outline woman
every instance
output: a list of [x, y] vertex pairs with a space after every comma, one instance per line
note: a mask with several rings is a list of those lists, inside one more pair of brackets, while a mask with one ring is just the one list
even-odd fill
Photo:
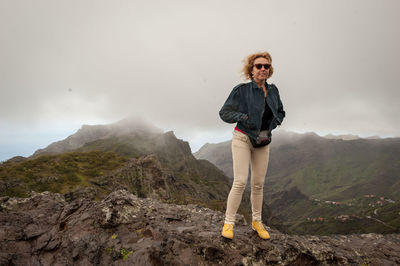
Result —
[[232, 91], [220, 111], [219, 114], [222, 120], [228, 123], [237, 123], [233, 133], [232, 144], [232, 151], [234, 178], [231, 190], [228, 197], [226, 210], [225, 221], [222, 231], [222, 236], [226, 238], [232, 239], [236, 213], [241, 201], [243, 192], [247, 183], [249, 163], [251, 162], [251, 194], [252, 216], [252, 229], [256, 231], [261, 238], [266, 239], [270, 238], [269, 234], [265, 229], [261, 220], [261, 215], [263, 196], [263, 186], [268, 165], [269, 155], [269, 144], [271, 141], [271, 131], [282, 123], [285, 113], [279, 94], [277, 87], [273, 84], [269, 84], [265, 81], [273, 74], [272, 60], [269, 52], [262, 52], [251, 55], [247, 57], [242, 71], [246, 79], [252, 80], [250, 82], [237, 85]]

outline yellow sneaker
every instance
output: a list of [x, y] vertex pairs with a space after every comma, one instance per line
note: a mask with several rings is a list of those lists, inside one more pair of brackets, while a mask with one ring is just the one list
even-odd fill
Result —
[[269, 233], [266, 231], [261, 221], [252, 221], [252, 229], [257, 232], [259, 236], [263, 239], [269, 239], [270, 237]]
[[229, 239], [233, 239], [233, 225], [231, 224], [224, 224], [222, 231], [222, 236]]

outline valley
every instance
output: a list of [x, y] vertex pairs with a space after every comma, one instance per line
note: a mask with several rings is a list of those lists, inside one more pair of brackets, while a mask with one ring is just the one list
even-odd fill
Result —
[[[346, 140], [331, 137], [325, 138], [312, 133], [299, 134], [291, 132], [279, 131], [273, 137], [273, 141], [271, 145], [269, 166], [264, 187], [264, 203], [271, 209], [267, 216], [263, 214], [263, 218], [269, 224], [284, 232], [295, 234], [334, 234], [367, 233], [371, 232], [382, 233], [389, 233], [400, 232], [400, 165], [399, 161], [394, 159], [400, 156], [400, 138], [372, 139], [350, 138]], [[203, 159], [208, 159], [232, 178], [232, 163], [230, 145], [230, 141], [205, 145], [195, 154], [196, 158]]]

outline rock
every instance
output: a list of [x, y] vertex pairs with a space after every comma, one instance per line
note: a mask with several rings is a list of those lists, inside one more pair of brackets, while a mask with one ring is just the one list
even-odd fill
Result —
[[74, 190], [75, 191], [68, 192], [64, 194], [64, 197], [66, 201], [70, 202], [76, 199], [81, 198], [86, 198], [94, 200], [98, 192], [95, 188], [91, 187], [79, 187]]
[[219, 235], [223, 222], [223, 213], [193, 205], [175, 205], [162, 203], [154, 199], [145, 199], [139, 198], [125, 190], [111, 192], [104, 200], [97, 202], [88, 197], [70, 197], [68, 202], [61, 194], [47, 193], [34, 193], [27, 199], [3, 197], [0, 201], [0, 265], [189, 265], [273, 265], [395, 265], [400, 263], [400, 236], [395, 234], [389, 235], [369, 234], [357, 235], [301, 236], [283, 234], [270, 228], [271, 240], [267, 241], [260, 239], [251, 229], [243, 217], [238, 217], [238, 222], [235, 226], [235, 236], [233, 240], [225, 240]]

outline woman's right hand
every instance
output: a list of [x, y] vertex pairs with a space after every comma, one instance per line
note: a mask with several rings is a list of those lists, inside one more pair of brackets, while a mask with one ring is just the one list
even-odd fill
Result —
[[253, 129], [257, 127], [256, 126], [253, 122], [252, 123], [249, 119], [248, 115], [246, 115], [242, 122], [243, 125], [249, 129]]

